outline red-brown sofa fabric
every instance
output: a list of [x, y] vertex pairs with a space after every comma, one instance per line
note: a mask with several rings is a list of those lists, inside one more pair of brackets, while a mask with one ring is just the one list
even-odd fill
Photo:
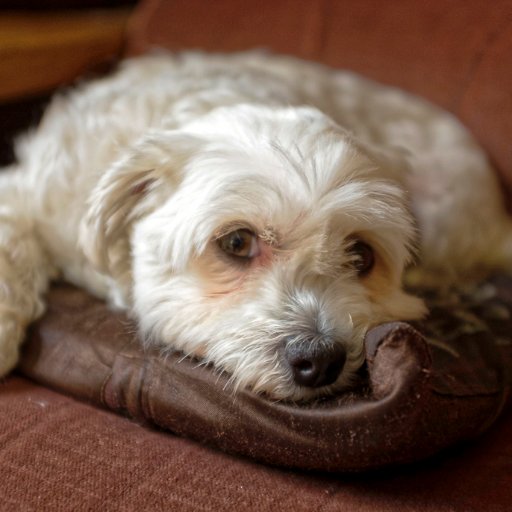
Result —
[[118, 512], [283, 512], [509, 512], [512, 495], [512, 414], [508, 415], [476, 443], [458, 448], [439, 458], [401, 470], [388, 470], [374, 474], [355, 476], [307, 473], [274, 468], [239, 457], [233, 457], [184, 438], [144, 427], [119, 415], [91, 406], [18, 377], [11, 377], [0, 386], [0, 511], [5, 512]]

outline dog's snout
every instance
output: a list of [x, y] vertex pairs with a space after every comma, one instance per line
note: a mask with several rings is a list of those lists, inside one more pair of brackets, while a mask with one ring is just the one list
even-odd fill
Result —
[[294, 343], [293, 339], [285, 340], [285, 359], [291, 370], [295, 383], [301, 386], [315, 388], [329, 385], [335, 382], [340, 374], [345, 364], [346, 358], [346, 352], [343, 346], [338, 343], [329, 343], [329, 344], [310, 342], [312, 343]]

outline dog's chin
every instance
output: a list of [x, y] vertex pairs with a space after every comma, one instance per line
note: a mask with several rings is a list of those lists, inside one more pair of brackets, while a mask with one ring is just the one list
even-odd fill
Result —
[[360, 370], [355, 372], [347, 373], [339, 377], [337, 381], [329, 385], [316, 388], [311, 388], [297, 385], [290, 382], [288, 385], [268, 390], [258, 390], [248, 387], [251, 391], [273, 402], [287, 402], [302, 405], [309, 404], [313, 402], [335, 399], [340, 396], [346, 394], [362, 385], [363, 381]]
[[[292, 371], [288, 365], [283, 359], [278, 348], [264, 352], [254, 351], [248, 353], [241, 350], [236, 356], [232, 353], [221, 353], [218, 344], [213, 344], [214, 349], [202, 354], [201, 359], [216, 371], [225, 375], [227, 379], [225, 390], [235, 395], [241, 392], [255, 393], [271, 401], [303, 403], [343, 394], [361, 385], [361, 378], [365, 357], [363, 339], [351, 345], [345, 364], [340, 374], [335, 381], [327, 385], [312, 387], [297, 384], [294, 379]], [[223, 346], [229, 346], [230, 342], [226, 342]], [[240, 340], [234, 340], [235, 344]]]
[[288, 402], [300, 404], [310, 403], [315, 401], [335, 398], [359, 387], [363, 384], [361, 368], [362, 368], [362, 363], [357, 370], [344, 372], [335, 382], [329, 385], [318, 387], [307, 387], [298, 385], [294, 383], [292, 378], [288, 376], [284, 377], [282, 382], [273, 386], [272, 384], [262, 385], [252, 385], [246, 382], [243, 386], [237, 385], [237, 378], [232, 376], [230, 379], [233, 383], [233, 390], [235, 391], [241, 387], [264, 398], [274, 402]]

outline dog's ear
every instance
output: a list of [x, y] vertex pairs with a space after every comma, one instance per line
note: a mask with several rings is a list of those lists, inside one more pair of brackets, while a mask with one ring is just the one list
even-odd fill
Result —
[[169, 197], [178, 186], [185, 166], [195, 152], [197, 152], [202, 141], [195, 136], [175, 131], [153, 133], [143, 138], [125, 155], [111, 166], [101, 177], [89, 197], [87, 211], [80, 228], [80, 245], [88, 259], [98, 270], [111, 276], [118, 281], [125, 281], [130, 278], [129, 238], [133, 223], [151, 211]]

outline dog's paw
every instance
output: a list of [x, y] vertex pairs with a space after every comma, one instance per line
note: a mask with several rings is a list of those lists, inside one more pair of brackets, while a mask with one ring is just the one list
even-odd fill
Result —
[[15, 315], [7, 313], [8, 314], [0, 314], [0, 378], [5, 376], [17, 365], [19, 358], [19, 348], [24, 335], [24, 328], [23, 326]]

